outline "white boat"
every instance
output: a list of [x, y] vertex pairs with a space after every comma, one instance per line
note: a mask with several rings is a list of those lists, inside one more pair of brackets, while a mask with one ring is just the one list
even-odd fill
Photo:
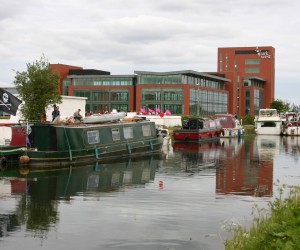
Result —
[[234, 115], [230, 114], [216, 114], [212, 117], [219, 120], [223, 128], [223, 133], [222, 131], [221, 137], [231, 138], [234, 137], [239, 137], [244, 134], [244, 130], [238, 119], [236, 119]]
[[295, 136], [299, 136], [300, 134], [300, 118], [296, 112], [287, 112], [284, 114], [285, 118], [283, 122], [283, 126], [282, 131], [283, 129], [283, 135]]
[[124, 112], [116, 112], [118, 113], [102, 114], [95, 114], [88, 116], [87, 116], [83, 119], [83, 123], [89, 124], [94, 123], [110, 122], [117, 121], [123, 119], [126, 115], [126, 113]]
[[280, 135], [282, 132], [282, 121], [276, 109], [261, 109], [259, 110], [259, 114], [255, 119], [255, 128], [256, 134], [263, 135]]

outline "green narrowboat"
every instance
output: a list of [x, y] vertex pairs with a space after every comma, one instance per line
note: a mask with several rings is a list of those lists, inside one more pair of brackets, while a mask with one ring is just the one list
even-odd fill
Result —
[[91, 161], [96, 161], [100, 159], [119, 158], [138, 155], [150, 154], [161, 151], [163, 139], [157, 136], [155, 123], [146, 121], [140, 122], [126, 122], [118, 121], [116, 122], [111, 122], [95, 124], [76, 123], [70, 124], [36, 123], [30, 127], [31, 132], [28, 136], [28, 142], [30, 146], [25, 149], [20, 150], [19, 158], [21, 164], [38, 165], [48, 165], [59, 164], [63, 165], [73, 163], [79, 163]]

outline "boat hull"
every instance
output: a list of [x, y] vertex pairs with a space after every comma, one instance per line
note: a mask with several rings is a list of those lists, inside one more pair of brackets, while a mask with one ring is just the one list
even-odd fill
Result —
[[300, 136], [300, 127], [298, 126], [287, 126], [289, 127], [285, 127], [283, 131], [283, 135], [292, 136]]
[[181, 129], [183, 130], [174, 130], [173, 132], [173, 136], [176, 141], [189, 141], [198, 142], [216, 139], [219, 139], [221, 134], [222, 133], [216, 130], [197, 130], [193, 131], [191, 130], [187, 130]]
[[277, 126], [279, 127], [265, 127], [267, 128], [260, 127], [255, 129], [256, 134], [259, 135], [281, 135], [282, 131], [282, 130], [281, 126]]
[[39, 166], [41, 165], [46, 166], [59, 165], [64, 166], [70, 164], [70, 163], [79, 164], [98, 161], [99, 160], [108, 160], [114, 158], [119, 158], [134, 157], [142, 155], [147, 155], [161, 152], [162, 144], [162, 138], [156, 138], [156, 139], [141, 141], [135, 141], [129, 142], [125, 144], [114, 144], [98, 146], [91, 148], [83, 150], [78, 150], [50, 151], [42, 151], [28, 150], [26, 153], [30, 160], [28, 164], [31, 166]]
[[239, 137], [244, 134], [244, 130], [240, 128], [223, 128], [223, 134], [222, 132], [221, 137], [228, 138], [235, 137]]

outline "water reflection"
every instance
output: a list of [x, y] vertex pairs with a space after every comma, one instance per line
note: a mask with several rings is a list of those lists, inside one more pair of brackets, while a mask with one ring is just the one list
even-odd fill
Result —
[[0, 237], [8, 236], [12, 232], [25, 225], [28, 231], [31, 232], [33, 237], [46, 238], [49, 230], [58, 223], [59, 219], [58, 210], [59, 200], [71, 200], [73, 196], [78, 196], [82, 195], [95, 197], [110, 194], [117, 191], [120, 192], [132, 188], [143, 187], [147, 183], [154, 180], [156, 170], [159, 158], [155, 156], [147, 156], [142, 159], [136, 158], [119, 161], [101, 162], [86, 166], [80, 166], [74, 165], [67, 168], [58, 170], [54, 168], [50, 170], [46, 171], [37, 168], [33, 169], [11, 169], [6, 171], [0, 172], [0, 197], [11, 196], [16, 196], [17, 200], [15, 210], [0, 214]]
[[96, 249], [222, 249], [224, 236], [220, 230], [220, 226], [225, 220], [232, 219], [252, 221], [251, 213], [254, 201], [264, 206], [276, 196], [277, 190], [274, 179], [293, 185], [299, 185], [299, 167], [297, 163], [300, 153], [298, 138], [274, 136], [256, 136], [239, 139], [224, 138], [217, 142], [202, 144], [189, 144], [164, 141], [163, 157], [156, 156], [137, 159], [127, 159], [114, 162], [101, 162], [97, 164], [85, 166], [70, 165], [67, 169], [43, 171], [36, 169], [14, 169], [10, 167], [0, 172], [0, 244], [3, 249], [17, 249], [21, 244], [23, 249]]
[[[232, 194], [256, 196], [271, 196], [273, 183], [273, 156], [279, 151], [280, 145], [280, 137], [271, 137], [257, 136], [246, 138], [224, 138], [217, 142], [211, 142], [199, 144], [185, 143], [174, 143], [174, 151], [180, 151], [182, 159], [181, 164], [181, 168], [185, 171], [189, 173], [215, 174], [216, 178], [216, 193], [221, 194]], [[247, 143], [243, 142], [247, 139]]]
[[282, 142], [284, 154], [291, 155], [296, 163], [297, 161], [298, 163], [300, 152], [300, 137], [298, 136], [287, 136], [282, 138]]

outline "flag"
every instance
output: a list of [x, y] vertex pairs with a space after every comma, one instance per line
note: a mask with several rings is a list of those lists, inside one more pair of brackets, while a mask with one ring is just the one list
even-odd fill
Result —
[[21, 100], [20, 100], [9, 92], [1, 88], [0, 89], [0, 110], [1, 110], [7, 113], [15, 116], [19, 106], [22, 102]]
[[171, 111], [170, 110], [166, 110], [165, 113], [167, 115], [171, 115]]

